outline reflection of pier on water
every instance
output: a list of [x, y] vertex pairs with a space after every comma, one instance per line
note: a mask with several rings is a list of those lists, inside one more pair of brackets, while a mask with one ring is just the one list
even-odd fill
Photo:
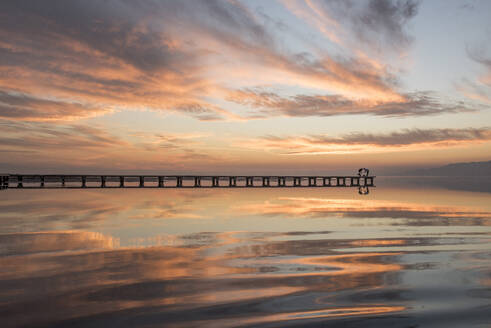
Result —
[[0, 189], [38, 189], [61, 188], [269, 188], [282, 188], [319, 187], [330, 188], [335, 187], [339, 188], [354, 187], [358, 188], [360, 194], [369, 194], [369, 187], [375, 187], [374, 182], [375, 176], [369, 176], [369, 169], [360, 169], [357, 176], [269, 176], [221, 175], [68, 175], [52, 174], [48, 175], [32, 174], [8, 174], [0, 175]]

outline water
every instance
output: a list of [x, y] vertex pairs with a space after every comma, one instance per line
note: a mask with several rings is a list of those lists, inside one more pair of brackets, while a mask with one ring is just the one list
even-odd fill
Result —
[[377, 188], [372, 188], [369, 195], [359, 195], [355, 189], [290, 189], [94, 190], [9, 190], [0, 192], [0, 327], [68, 326], [73, 327], [295, 327], [488, 327], [491, 322], [491, 198], [489, 179], [477, 182], [462, 178], [454, 183], [436, 183], [434, 179], [376, 179]]

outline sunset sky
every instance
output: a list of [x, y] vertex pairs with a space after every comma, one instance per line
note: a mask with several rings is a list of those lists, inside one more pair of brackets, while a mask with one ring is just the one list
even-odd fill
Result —
[[237, 173], [303, 173], [354, 172], [360, 167], [372, 168], [375, 174], [387, 174], [412, 168], [439, 166], [447, 163], [491, 160], [491, 1], [287, 0], [254, 1], [220, 0], [141, 1], [109, 0], [39, 1], [7, 0], [0, 3], [0, 171], [8, 173], [144, 172]]

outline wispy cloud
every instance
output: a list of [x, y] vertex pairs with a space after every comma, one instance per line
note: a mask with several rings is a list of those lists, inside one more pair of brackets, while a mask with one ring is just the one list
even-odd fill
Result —
[[[268, 39], [262, 28], [252, 21], [242, 6], [224, 1], [188, 2], [165, 1], [161, 2], [148, 1], [137, 5], [129, 2], [119, 1], [100, 2], [96, 1], [53, 1], [49, 5], [28, 1], [1, 2], [0, 27], [0, 55], [2, 59], [0, 86], [4, 93], [18, 92], [31, 99], [31, 103], [42, 94], [76, 103], [85, 103], [89, 108], [101, 103], [106, 108], [147, 108], [183, 112], [200, 119], [218, 119], [228, 115], [233, 115], [204, 99], [214, 84], [203, 73], [203, 66], [214, 50], [202, 46], [213, 39], [222, 43], [233, 40], [232, 35], [236, 34], [235, 38], [248, 39], [251, 43], [266, 44]], [[81, 109], [67, 107], [64, 112], [51, 119], [82, 116]], [[43, 110], [38, 106], [30, 109], [30, 116], [43, 117]], [[8, 113], [10, 118], [23, 118], [27, 115]]]
[[465, 129], [406, 129], [399, 132], [385, 133], [387, 134], [354, 133], [346, 134], [339, 137], [331, 137], [327, 135], [295, 136], [281, 137], [272, 135], [252, 140], [243, 140], [237, 143], [238, 146], [254, 149], [268, 150], [274, 152], [285, 155], [311, 155], [335, 153], [372, 152], [411, 150], [427, 148], [436, 148], [456, 146], [487, 142], [491, 142], [491, 128], [467, 128]]
[[[101, 129], [80, 125], [73, 125], [62, 127], [55, 127], [45, 124], [0, 122], [3, 131], [0, 135], [1, 144], [3, 149], [12, 147], [18, 150], [32, 150], [30, 151], [53, 149], [61, 150], [66, 149], [73, 149], [84, 150], [91, 149], [93, 150], [98, 149], [102, 150], [112, 146], [129, 146], [129, 143]], [[28, 135], [24, 131], [29, 131]]]
[[456, 83], [456, 86], [459, 91], [469, 98], [486, 103], [491, 104], [491, 56], [487, 54], [484, 48], [478, 48], [480, 49], [466, 47], [468, 57], [474, 61], [480, 64], [484, 72], [475, 80], [470, 80], [465, 78], [460, 81], [460, 83]]
[[68, 168], [79, 167], [88, 167], [122, 169], [138, 169], [142, 167], [149, 169], [179, 169], [180, 165], [198, 160], [202, 164], [213, 163], [221, 157], [215, 153], [211, 154], [206, 151], [206, 145], [204, 141], [209, 135], [192, 133], [133, 133], [128, 136], [119, 136], [117, 132], [109, 133], [104, 128], [77, 124], [59, 126], [49, 123], [0, 121], [0, 152], [10, 152], [9, 157], [3, 157], [0, 161], [0, 165], [7, 165], [11, 163], [17, 163], [16, 167], [34, 166], [54, 168], [64, 166]]
[[[324, 52], [295, 52], [281, 45], [281, 38], [259, 19], [258, 15], [239, 2], [218, 0], [208, 1], [146, 1], [137, 5], [131, 2], [114, 0], [109, 2], [87, 1], [52, 1], [49, 5], [28, 1], [3, 2], [0, 6], [0, 58], [0, 89], [3, 100], [0, 113], [4, 118], [24, 120], [67, 120], [82, 118], [128, 108], [140, 108], [183, 113], [201, 120], [242, 119], [240, 115], [218, 105], [216, 101], [227, 97], [232, 86], [250, 77], [254, 85], [276, 83], [328, 90], [348, 99], [359, 97], [380, 103], [403, 102], [407, 97], [396, 90], [398, 78], [390, 69], [352, 51], [343, 55]], [[415, 13], [414, 4], [394, 5], [385, 1], [372, 2], [350, 17], [353, 26], [364, 24], [370, 28], [359, 28], [359, 37], [367, 40], [381, 31], [391, 41], [407, 39], [401, 25]], [[340, 13], [345, 11], [344, 5], [338, 3]]]
[[47, 121], [70, 120], [95, 116], [104, 114], [110, 112], [110, 109], [102, 107], [95, 107], [80, 103], [57, 100], [44, 99], [17, 93], [10, 93], [0, 90], [0, 118], [34, 121]]
[[298, 95], [291, 97], [283, 97], [273, 92], [264, 91], [256, 89], [245, 89], [230, 92], [228, 98], [230, 101], [260, 109], [259, 114], [265, 117], [279, 115], [283, 115], [293, 117], [316, 116], [324, 116], [366, 114], [389, 117], [422, 116], [449, 113], [470, 112], [477, 111], [478, 108], [462, 101], [458, 101], [451, 103], [445, 103], [440, 100], [433, 94], [429, 92], [420, 92], [401, 95], [400, 101], [380, 101], [368, 99], [356, 100], [351, 99], [338, 95]]
[[411, 38], [406, 30], [408, 22], [417, 14], [419, 2], [410, 0], [404, 1], [379, 0], [361, 1], [302, 0], [301, 0], [281, 1], [290, 11], [316, 28], [334, 43], [358, 47], [361, 43], [364, 47], [379, 51], [390, 51], [394, 48], [402, 52], [409, 45]]

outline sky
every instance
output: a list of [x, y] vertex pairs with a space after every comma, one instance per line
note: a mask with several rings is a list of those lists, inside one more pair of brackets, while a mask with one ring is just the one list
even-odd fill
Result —
[[0, 171], [7, 173], [84, 173], [130, 172], [155, 173], [292, 174], [342, 172], [356, 172], [359, 167], [367, 167], [377, 174], [389, 174], [414, 168], [438, 166], [458, 162], [486, 161], [491, 159], [491, 1], [339, 0], [203, 0], [159, 1], [99, 0], [47, 1], [4, 0], [0, 3]]

